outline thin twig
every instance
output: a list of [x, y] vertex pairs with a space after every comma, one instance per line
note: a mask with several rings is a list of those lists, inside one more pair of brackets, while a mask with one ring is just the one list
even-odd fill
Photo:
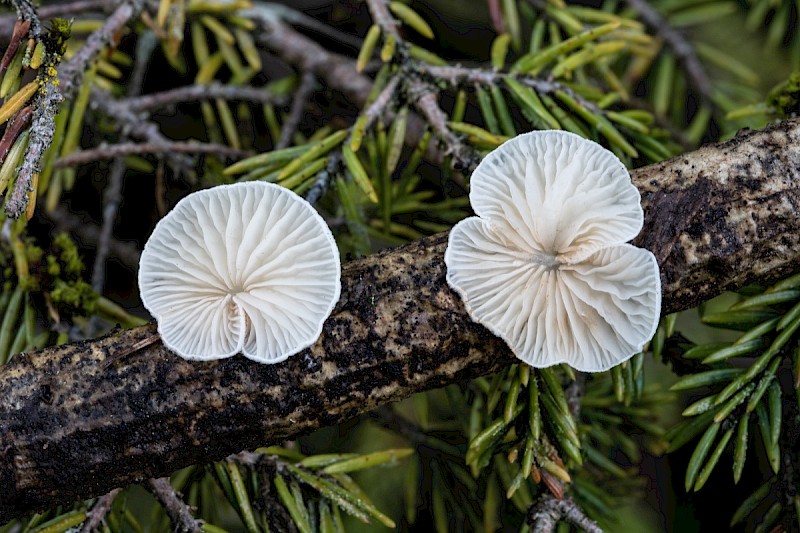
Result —
[[711, 81], [693, 47], [684, 34], [670, 25], [666, 18], [645, 0], [625, 0], [629, 7], [638, 12], [643, 22], [653, 31], [662, 38], [665, 44], [670, 48], [677, 59], [683, 66], [690, 84], [699, 93], [703, 100], [709, 101], [712, 90]]
[[367, 118], [365, 129], [367, 129], [380, 117], [385, 117], [389, 119], [386, 109], [394, 97], [400, 81], [400, 76], [393, 76], [387, 83], [375, 99], [363, 113]]
[[313, 92], [316, 82], [316, 78], [312, 72], [305, 71], [302, 76], [300, 84], [295, 93], [290, 111], [282, 126], [280, 138], [275, 145], [274, 150], [286, 148], [290, 145], [293, 135], [297, 130], [303, 117], [305, 108]]
[[20, 19], [30, 22], [30, 32], [32, 36], [38, 40], [42, 32], [42, 28], [39, 16], [36, 9], [29, 0], [11, 0], [11, 2], [14, 6]]
[[[98, 294], [102, 294], [105, 280], [105, 266], [110, 247], [114, 225], [122, 198], [122, 188], [124, 175], [127, 167], [124, 158], [115, 158], [109, 173], [108, 184], [104, 194], [103, 218], [92, 273], [92, 287]], [[135, 60], [128, 87], [128, 96], [134, 97], [140, 93], [146, 71], [153, 52], [158, 43], [153, 33], [149, 31], [143, 34], [137, 42]], [[96, 322], [92, 316], [92, 326]]]
[[438, 105], [437, 94], [435, 90], [427, 84], [417, 80], [405, 84], [405, 88], [407, 92], [406, 98], [408, 102], [413, 102], [418, 111], [425, 117], [435, 133], [438, 134], [447, 145], [453, 145], [457, 143], [457, 140], [447, 126], [448, 117]]
[[330, 156], [325, 168], [318, 172], [314, 183], [309, 189], [304, 198], [313, 206], [324, 195], [328, 188], [333, 177], [340, 173], [339, 169], [342, 162], [341, 150]]
[[202, 531], [203, 522], [197, 519], [192, 515], [190, 507], [182, 500], [171, 485], [169, 478], [152, 478], [148, 480], [147, 487], [150, 491], [159, 501], [164, 508], [172, 523], [175, 530], [185, 532], [197, 532]]
[[116, 158], [113, 162], [109, 173], [108, 182], [104, 195], [103, 218], [100, 231], [92, 273], [92, 287], [95, 292], [102, 295], [105, 282], [105, 264], [109, 253], [114, 224], [122, 198], [122, 187], [124, 175], [127, 166], [124, 158]]
[[257, 39], [266, 47], [276, 52], [279, 57], [289, 64], [304, 71], [309, 71], [324, 79], [331, 90], [339, 91], [357, 105], [361, 105], [367, 100], [373, 81], [355, 70], [355, 62], [350, 58], [333, 53], [285, 24], [261, 3], [256, 3], [253, 8], [242, 13], [260, 25], [260, 31], [255, 32]]
[[34, 106], [34, 115], [30, 132], [30, 140], [17, 175], [15, 186], [6, 203], [6, 213], [11, 218], [17, 218], [25, 212], [29, 201], [29, 192], [33, 191], [33, 179], [39, 172], [40, 161], [53, 139], [55, 117], [63, 100], [72, 98], [80, 85], [90, 62], [95, 59], [108, 44], [114, 43], [119, 32], [142, 7], [143, 0], [125, 0], [108, 18], [102, 27], [90, 35], [83, 47], [67, 62], [61, 66], [57, 78], [49, 77], [39, 90]]
[[[415, 68], [420, 73], [456, 87], [468, 87], [476, 84], [486, 87], [496, 86], [508, 78], [513, 78], [522, 84], [533, 89], [540, 94], [552, 95], [560, 91], [564, 92], [575, 100], [583, 107], [595, 114], [607, 115], [608, 110], [600, 108], [567, 85], [551, 79], [544, 79], [526, 75], [517, 75], [495, 70], [457, 66], [440, 66], [425, 64], [420, 64]], [[669, 131], [670, 135], [685, 148], [691, 148], [694, 144], [686, 136], [684, 132], [677, 128], [667, 119], [653, 110], [652, 105], [643, 100], [634, 97], [627, 100], [628, 105], [646, 110], [652, 114], [658, 126]]]
[[117, 488], [98, 498], [87, 513], [86, 519], [81, 528], [81, 533], [92, 533], [98, 529], [106, 515], [110, 512], [115, 499], [122, 489]]
[[285, 100], [281, 97], [275, 95], [265, 88], [242, 86], [225, 85], [217, 82], [201, 85], [192, 85], [145, 95], [134, 98], [128, 98], [122, 101], [132, 112], [148, 111], [180, 103], [215, 99], [251, 101], [266, 104], [280, 104]]
[[[363, 107], [367, 101], [372, 88], [372, 80], [357, 71], [353, 60], [330, 52], [312, 40], [297, 32], [276, 18], [269, 10], [264, 9], [263, 4], [258, 3], [246, 14], [261, 27], [258, 37], [261, 43], [273, 51], [287, 63], [303, 70], [310, 70], [322, 80], [330, 90], [339, 91], [359, 107]], [[408, 146], [416, 146], [427, 128], [424, 122], [417, 114], [412, 114], [409, 118], [405, 141]], [[434, 163], [441, 163], [446, 155], [436, 148], [435, 143], [430, 143], [425, 155], [426, 159]]]
[[49, 78], [40, 89], [33, 106], [34, 110], [28, 145], [21, 165], [18, 172], [14, 189], [6, 201], [6, 213], [11, 218], [17, 218], [25, 212], [29, 201], [28, 193], [33, 190], [33, 177], [39, 173], [39, 165], [42, 157], [52, 141], [54, 130], [54, 122], [63, 98], [56, 78]]
[[64, 167], [77, 166], [105, 159], [109, 159], [120, 156], [150, 154], [164, 155], [174, 153], [210, 154], [233, 159], [240, 159], [252, 155], [250, 151], [245, 151], [218, 144], [193, 142], [168, 142], [166, 143], [124, 143], [109, 145], [102, 145], [94, 149], [80, 150], [58, 159], [55, 163], [55, 167]]
[[569, 95], [594, 114], [603, 114], [607, 112], [577, 93], [568, 85], [552, 80], [523, 75], [516, 75], [494, 70], [456, 66], [439, 66], [424, 64], [420, 64], [416, 70], [439, 81], [445, 82], [457, 87], [467, 86], [476, 84], [486, 87], [496, 86], [502, 83], [505, 79], [512, 78], [524, 85], [533, 89], [538, 93], [551, 95], [561, 91]]
[[[393, 81], [398, 79], [402, 81], [403, 89], [407, 94], [407, 101], [411, 102], [427, 121], [445, 147], [445, 155], [452, 155], [454, 159], [454, 166], [457, 170], [470, 173], [478, 163], [479, 159], [476, 151], [464, 145], [458, 137], [451, 132], [447, 125], [447, 117], [437, 103], [437, 92], [431, 84], [408, 76], [402, 71], [395, 74]], [[398, 28], [398, 22], [392, 17], [385, 0], [365, 0], [368, 6], [374, 22], [383, 29], [383, 31], [396, 37], [398, 41], [402, 41]]]
[[581, 402], [585, 390], [586, 378], [586, 374], [577, 370], [575, 373], [575, 380], [566, 388], [565, 393], [568, 406], [573, 417], [577, 420], [580, 414]]
[[452, 155], [454, 168], [465, 174], [470, 174], [478, 164], [481, 158], [477, 151], [472, 147], [462, 142], [460, 138], [451, 131], [447, 125], [448, 117], [439, 106], [437, 100], [437, 93], [431, 85], [415, 80], [406, 83], [407, 98], [424, 117], [444, 146], [445, 155]]
[[438, 66], [423, 63], [418, 66], [416, 70], [434, 78], [448, 83], [455, 86], [478, 84], [488, 87], [499, 84], [507, 78], [512, 77], [521, 83], [534, 89], [541, 93], [550, 94], [559, 91], [566, 91], [570, 90], [569, 86], [556, 81], [527, 76], [512, 75], [504, 72], [481, 68], [457, 66]]
[[91, 93], [91, 106], [111, 118], [113, 123], [118, 129], [123, 137], [128, 137], [144, 141], [149, 144], [160, 146], [165, 154], [169, 164], [178, 172], [192, 170], [194, 162], [191, 158], [179, 153], [170, 153], [169, 148], [171, 141], [161, 133], [156, 124], [143, 115], [134, 111], [126, 105], [126, 101], [114, 99], [108, 92], [94, 87]]
[[533, 533], [551, 533], [555, 531], [559, 522], [564, 520], [588, 533], [603, 533], [602, 529], [584, 513], [574, 500], [570, 498], [560, 500], [549, 494], [542, 494], [537, 503], [531, 506], [527, 515], [527, 522]]
[[395, 37], [399, 37], [399, 26], [397, 22], [392, 16], [388, 9], [387, 4], [384, 0], [366, 0], [367, 5], [374, 21], [378, 26], [386, 32], [395, 36]]
[[[118, 0], [80, 0], [73, 2], [59, 2], [44, 6], [37, 9], [39, 20], [44, 20], [59, 17], [68, 17], [71, 15], [84, 14], [94, 11], [100, 11], [104, 12], [113, 8], [118, 4]], [[17, 15], [4, 14], [0, 19], [0, 39], [5, 40], [11, 32], [11, 28], [18, 19]]]
[[64, 64], [60, 71], [59, 77], [61, 90], [64, 97], [69, 100], [74, 96], [81, 84], [84, 74], [88, 69], [90, 63], [110, 45], [116, 45], [122, 30], [132, 19], [136, 17], [143, 7], [143, 0], [124, 0], [106, 20], [102, 27], [95, 31], [86, 39], [85, 43], [72, 58]]
[[101, 369], [106, 369], [114, 363], [130, 355], [151, 345], [160, 340], [160, 336], [157, 332], [134, 343], [120, 351], [108, 355], [100, 364]]

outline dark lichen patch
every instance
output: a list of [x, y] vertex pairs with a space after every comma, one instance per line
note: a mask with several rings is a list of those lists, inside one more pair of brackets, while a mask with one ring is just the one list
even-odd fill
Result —
[[336, 376], [325, 385], [325, 397], [332, 400], [334, 404], [341, 403], [341, 400], [345, 399], [349, 402], [356, 401], [364, 401], [373, 391], [396, 383], [393, 379], [386, 376], [380, 368], [388, 365], [384, 364], [352, 369], [345, 375]]
[[698, 178], [693, 184], [685, 189], [668, 192], [657, 191], [652, 195], [650, 204], [645, 211], [644, 229], [633, 242], [634, 245], [650, 250], [655, 254], [661, 269], [672, 268], [670, 261], [681, 261], [673, 252], [679, 236], [687, 227], [701, 223], [698, 216], [712, 202], [712, 196], [717, 188], [710, 180]]
[[360, 342], [352, 344], [346, 352], [338, 352], [336, 359], [338, 365], [342, 368], [356, 368], [361, 366], [374, 364], [376, 361], [380, 361], [387, 354], [383, 351], [384, 339], [371, 330], [365, 339]]
[[[433, 364], [437, 368], [450, 364], [454, 361], [461, 361], [469, 355], [469, 342], [459, 339], [443, 329], [436, 340], [434, 349], [430, 351], [414, 350], [409, 355], [406, 360], [408, 380], [417, 381], [430, 379], [430, 369]], [[489, 344], [489, 350], [496, 349], [507, 352], [507, 348], [499, 339], [493, 338], [501, 344]]]
[[747, 191], [751, 193], [758, 193], [761, 189], [764, 183], [763, 177], [761, 176], [753, 170], [753, 165], [749, 160], [741, 163], [736, 163], [731, 166], [733, 181], [736, 187]]
[[314, 357], [307, 349], [296, 356], [302, 361], [303, 370], [302, 370], [309, 373], [313, 373], [321, 371], [322, 367], [322, 363], [319, 359]]
[[725, 246], [722, 250], [709, 249], [709, 252], [718, 255], [725, 254], [738, 244], [738, 238], [736, 234], [736, 227], [729, 224], [728, 219], [729, 207], [726, 203], [726, 197], [724, 193], [717, 192], [704, 209], [698, 211], [690, 223], [684, 226], [684, 233], [696, 241], [710, 240], [712, 246]]
[[52, 388], [49, 383], [45, 383], [41, 386], [40, 393], [40, 397], [42, 402], [49, 405], [53, 403], [54, 398]]
[[762, 152], [758, 155], [758, 162], [761, 167], [763, 173], [768, 177], [775, 175], [778, 172], [783, 172], [785, 167], [780, 157], [771, 151], [775, 149], [775, 147], [763, 142]]
[[772, 238], [777, 238], [786, 233], [783, 228], [797, 218], [800, 211], [800, 190], [795, 186], [766, 195], [761, 198], [762, 203], [772, 207], [756, 210], [753, 215], [757, 217], [758, 223], [758, 230], [757, 234], [759, 239], [769, 240]]

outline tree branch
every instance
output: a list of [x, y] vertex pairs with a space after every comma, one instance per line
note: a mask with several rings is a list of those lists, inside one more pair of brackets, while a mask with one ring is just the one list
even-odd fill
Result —
[[331, 52], [312, 40], [299, 33], [283, 22], [263, 3], [256, 3], [252, 9], [242, 12], [242, 16], [250, 18], [260, 26], [261, 31], [256, 34], [257, 38], [265, 47], [276, 52], [281, 59], [305, 72], [310, 72], [325, 80], [328, 88], [335, 91], [339, 91], [347, 98], [360, 107], [367, 99], [372, 86], [371, 80], [355, 70], [355, 63], [352, 59]]
[[[369, 97], [373, 83], [371, 79], [357, 71], [354, 61], [350, 58], [332, 53], [314, 41], [299, 33], [276, 17], [262, 3], [258, 3], [248, 12], [248, 16], [258, 23], [262, 30], [258, 35], [260, 42], [266, 47], [272, 50], [288, 64], [313, 73], [329, 88], [340, 92], [360, 109], [364, 108]], [[426, 124], [418, 115], [411, 113], [409, 117], [405, 140], [407, 146], [416, 146], [425, 132]], [[437, 143], [430, 143], [425, 155], [426, 159], [435, 164], [441, 163], [446, 155], [434, 145]], [[399, 76], [395, 75], [396, 83], [391, 80], [386, 84], [397, 88], [399, 84]], [[388, 113], [383, 117], [386, 122], [391, 122], [392, 114]], [[375, 112], [380, 108], [371, 106], [366, 113]], [[387, 103], [391, 94], [385, 93]], [[381, 99], [380, 95], [375, 103]]]
[[106, 494], [98, 498], [87, 513], [86, 519], [81, 527], [81, 533], [92, 533], [98, 530], [105, 518], [111, 510], [114, 500], [122, 489], [113, 489], [113, 490]]
[[385, 0], [366, 0], [371, 15], [374, 22], [389, 34], [399, 37], [399, 29], [397, 21], [392, 16]]
[[275, 95], [267, 89], [257, 87], [225, 85], [218, 82], [212, 82], [208, 84], [186, 86], [164, 91], [121, 100], [120, 103], [125, 105], [133, 112], [147, 111], [180, 103], [210, 100], [217, 99], [250, 101], [265, 104], [279, 104], [283, 102], [283, 98]]
[[17, 12], [19, 19], [30, 22], [30, 32], [32, 36], [38, 39], [42, 32], [42, 27], [39, 16], [37, 13], [36, 9], [29, 0], [10, 0]]
[[157, 154], [164, 155], [179, 153], [204, 154], [211, 154], [226, 158], [233, 158], [240, 159], [252, 155], [252, 153], [220, 144], [193, 142], [160, 142], [158, 143], [136, 143], [104, 144], [92, 149], [78, 150], [56, 160], [55, 167], [62, 167], [77, 166], [105, 159], [110, 159], [121, 156], [130, 155]]
[[558, 499], [550, 494], [545, 494], [529, 509], [527, 520], [533, 533], [551, 533], [557, 530], [558, 522], [563, 520], [588, 533], [604, 533], [594, 521], [587, 517], [575, 501], [570, 498], [564, 499]]
[[660, 36], [675, 55], [678, 60], [683, 66], [690, 83], [703, 99], [709, 101], [712, 90], [711, 80], [697, 56], [693, 47], [686, 37], [678, 30], [671, 26], [667, 20], [646, 0], [625, 0], [629, 7], [636, 11], [647, 26]]
[[[71, 100], [82, 82], [89, 63], [97, 57], [103, 49], [110, 44], [116, 44], [117, 35], [141, 9], [143, 0], [124, 0], [108, 18], [100, 29], [92, 33], [77, 53], [68, 61], [62, 65], [57, 78], [48, 78], [41, 88], [35, 103], [29, 143], [26, 149], [22, 164], [19, 169], [13, 192], [8, 196], [5, 209], [9, 218], [17, 218], [25, 212], [29, 201], [28, 193], [34, 190], [34, 176], [38, 176], [40, 161], [53, 139], [55, 117], [63, 100]], [[28, 6], [29, 2], [19, 2]]]
[[155, 123], [147, 117], [136, 112], [127, 105], [127, 99], [116, 100], [108, 92], [94, 87], [91, 92], [91, 106], [111, 118], [113, 123], [124, 137], [142, 140], [148, 144], [160, 147], [170, 165], [178, 171], [185, 171], [193, 168], [193, 160], [181, 153], [173, 153], [168, 145], [173, 142], [162, 134]]
[[106, 20], [102, 27], [90, 35], [83, 46], [61, 67], [59, 75], [61, 92], [65, 99], [71, 100], [83, 81], [84, 75], [88, 69], [90, 63], [109, 45], [116, 46], [121, 35], [121, 30], [127, 26], [130, 21], [136, 17], [143, 7], [144, 0], [123, 0], [114, 11]]
[[[112, 9], [117, 2], [113, 0], [78, 0], [73, 2], [60, 2], [54, 5], [48, 5], [39, 7], [36, 11], [40, 20], [62, 17], [69, 18], [70, 15], [86, 14], [88, 12], [99, 11], [104, 12]], [[17, 15], [4, 15], [0, 17], [0, 39], [5, 39], [5, 36], [10, 35], [14, 24], [18, 19]]]
[[147, 487], [161, 503], [172, 523], [175, 531], [186, 532], [197, 532], [202, 531], [202, 522], [193, 516], [189, 507], [180, 497], [170, 483], [169, 478], [155, 478], [148, 480]]
[[306, 107], [314, 91], [317, 81], [315, 76], [309, 72], [304, 72], [301, 77], [300, 83], [295, 93], [290, 111], [283, 124], [281, 130], [280, 137], [274, 146], [274, 150], [286, 148], [290, 146], [294, 135], [297, 131], [304, 116]]
[[[105, 367], [103, 362], [156, 332], [153, 325], [117, 331], [104, 338], [19, 355], [0, 370], [0, 436], [0, 521], [106, 492], [115, 487], [168, 473], [190, 464], [221, 459], [234, 452], [287, 439], [342, 421], [413, 393], [495, 371], [515, 361], [504, 343], [470, 320], [458, 296], [447, 286], [443, 258], [448, 234], [439, 234], [343, 266], [342, 296], [316, 344], [279, 365], [261, 365], [240, 357], [202, 363], [182, 360], [156, 342]], [[800, 150], [800, 120], [790, 120], [761, 131], [751, 131], [721, 145], [711, 146], [632, 172], [645, 208], [645, 227], [635, 243], [652, 250], [660, 263], [663, 288], [663, 313], [689, 308], [722, 292], [756, 281], [767, 284], [800, 268]]]

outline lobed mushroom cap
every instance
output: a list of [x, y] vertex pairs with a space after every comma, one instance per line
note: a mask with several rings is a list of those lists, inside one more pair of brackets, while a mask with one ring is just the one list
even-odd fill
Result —
[[451, 231], [445, 256], [448, 283], [461, 297], [470, 316], [505, 341], [518, 358], [537, 368], [566, 363], [581, 371], [603, 371], [635, 355], [653, 335], [658, 324], [661, 301], [660, 279], [657, 262], [651, 252], [624, 243], [636, 236], [644, 224], [639, 195], [621, 161], [599, 145], [570, 133], [558, 131], [537, 131], [514, 137], [486, 156], [471, 176], [470, 201], [477, 216], [461, 221]]
[[327, 225], [310, 204], [289, 190], [271, 183], [249, 182], [220, 186], [193, 193], [184, 198], [156, 226], [142, 253], [139, 272], [139, 287], [144, 305], [158, 321], [159, 332], [165, 345], [185, 359], [208, 360], [228, 357], [240, 352], [248, 358], [264, 363], [277, 363], [313, 344], [340, 295], [340, 263], [337, 246]]

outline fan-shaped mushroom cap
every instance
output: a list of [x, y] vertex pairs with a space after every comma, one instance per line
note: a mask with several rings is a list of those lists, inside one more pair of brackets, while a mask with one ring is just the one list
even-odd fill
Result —
[[279, 362], [311, 345], [319, 336], [324, 322], [340, 296], [340, 264], [337, 246], [327, 225], [310, 204], [289, 190], [271, 183], [249, 182], [220, 186], [190, 194], [179, 202], [156, 226], [142, 253], [139, 274], [139, 285], [143, 304], [156, 317], [160, 334], [165, 345], [184, 358], [198, 360], [219, 359], [241, 352], [248, 358], [264, 363]]
[[545, 367], [564, 362], [582, 371], [603, 371], [635, 355], [653, 335], [658, 323], [661, 300], [660, 280], [657, 262], [651, 252], [624, 243], [639, 233], [644, 222], [639, 195], [622, 163], [611, 153], [595, 143], [568, 132], [544, 131], [523, 134], [505, 143], [485, 157], [471, 176], [470, 201], [477, 216], [461, 221], [451, 231], [445, 258], [448, 284], [461, 296], [471, 317], [505, 341], [519, 358], [534, 367]]

